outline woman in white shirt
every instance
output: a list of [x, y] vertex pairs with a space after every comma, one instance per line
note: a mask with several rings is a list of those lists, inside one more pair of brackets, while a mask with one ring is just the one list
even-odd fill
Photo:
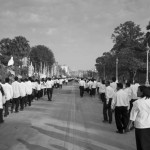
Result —
[[137, 94], [140, 99], [139, 99], [133, 103], [133, 107], [130, 114], [130, 120], [127, 129], [127, 131], [130, 131], [130, 127], [131, 127], [133, 121], [134, 121], [135, 129], [135, 134], [136, 140], [137, 150], [150, 150], [150, 87], [139, 86]]

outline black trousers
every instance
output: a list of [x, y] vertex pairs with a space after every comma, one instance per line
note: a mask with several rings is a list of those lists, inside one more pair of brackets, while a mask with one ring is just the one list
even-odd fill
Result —
[[80, 87], [80, 97], [83, 97], [84, 91], [84, 86], [80, 86], [79, 89]]
[[106, 101], [105, 93], [101, 93], [100, 96], [100, 98], [102, 102]]
[[4, 122], [3, 121], [3, 110], [4, 109], [0, 108], [0, 123]]
[[31, 106], [32, 96], [32, 94], [28, 95], [28, 105]]
[[108, 113], [107, 109], [106, 98], [103, 102], [103, 115], [104, 121], [108, 121]]
[[137, 150], [150, 150], [150, 128], [141, 129], [137, 129], [136, 127], [135, 132], [136, 142]]
[[125, 128], [126, 129], [128, 122], [128, 111], [126, 106], [121, 106], [119, 107], [115, 107], [115, 118], [116, 124], [118, 131], [122, 132]]
[[52, 99], [52, 88], [47, 88], [47, 90], [48, 100], [51, 101]]
[[15, 112], [18, 112], [19, 107], [19, 103], [20, 99], [19, 101], [20, 97], [16, 98], [13, 98], [12, 102], [11, 111], [13, 111], [15, 105]]
[[9, 115], [9, 111], [8, 111], [10, 100], [7, 100], [5, 104], [4, 105], [5, 109], [4, 116], [5, 116]]
[[96, 88], [92, 88], [92, 95], [95, 96], [96, 94]]
[[25, 101], [25, 97], [21, 97], [20, 100], [20, 110], [23, 110], [24, 108]]

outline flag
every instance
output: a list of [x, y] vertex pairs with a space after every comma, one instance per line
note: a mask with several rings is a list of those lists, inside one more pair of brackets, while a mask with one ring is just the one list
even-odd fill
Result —
[[8, 66], [12, 66], [14, 63], [13, 56], [11, 56], [10, 60], [8, 62]]

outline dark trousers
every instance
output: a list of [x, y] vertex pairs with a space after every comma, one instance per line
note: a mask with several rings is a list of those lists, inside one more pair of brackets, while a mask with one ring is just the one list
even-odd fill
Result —
[[0, 108], [0, 123], [4, 122], [3, 121], [3, 110], [4, 109]]
[[103, 113], [104, 121], [109, 121], [110, 124], [112, 121], [112, 116], [111, 105], [112, 99], [109, 99], [108, 105], [106, 102], [106, 99], [104, 99], [103, 104]]
[[115, 107], [115, 118], [116, 124], [118, 131], [122, 132], [125, 128], [126, 129], [128, 122], [128, 111], [126, 106], [121, 106], [119, 107]]
[[32, 94], [28, 95], [28, 105], [31, 106], [32, 96]]
[[83, 97], [84, 91], [84, 86], [80, 86], [80, 97]]
[[12, 113], [15, 105], [15, 112], [18, 112], [19, 105], [19, 101], [20, 97], [16, 98], [13, 98], [12, 103], [11, 109]]
[[108, 121], [108, 116], [107, 109], [106, 98], [103, 102], [103, 115], [104, 121]]
[[23, 110], [24, 109], [25, 97], [21, 97], [20, 100], [20, 110]]
[[92, 95], [95, 96], [96, 94], [96, 88], [92, 88]]
[[27, 105], [27, 101], [28, 97], [27, 94], [24, 98], [24, 107], [28, 106]]
[[47, 88], [47, 90], [48, 100], [51, 101], [52, 99], [52, 88]]
[[100, 96], [100, 98], [102, 102], [106, 101], [105, 94], [106, 93], [101, 93]]
[[150, 128], [142, 129], [137, 129], [136, 127], [135, 132], [136, 142], [137, 150], [150, 150]]
[[7, 100], [5, 104], [4, 105], [5, 109], [4, 116], [5, 116], [9, 115], [9, 111], [8, 111], [10, 100]]

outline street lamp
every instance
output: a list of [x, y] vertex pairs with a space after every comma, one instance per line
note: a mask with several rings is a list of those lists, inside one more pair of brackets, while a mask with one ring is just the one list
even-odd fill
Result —
[[149, 62], [149, 50], [150, 50], [148, 46], [148, 43], [147, 45], [147, 68], [146, 77], [146, 81], [145, 85], [148, 86], [149, 86], [149, 76], [148, 78], [149, 70], [148, 71], [149, 64], [148, 66]]
[[116, 61], [116, 81], [118, 84], [118, 61], [119, 61], [117, 56]]

